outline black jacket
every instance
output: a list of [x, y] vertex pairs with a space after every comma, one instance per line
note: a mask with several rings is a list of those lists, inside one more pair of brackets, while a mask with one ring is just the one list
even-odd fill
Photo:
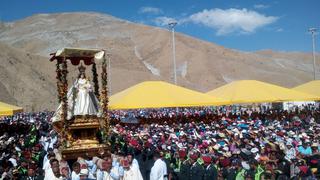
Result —
[[203, 180], [217, 180], [218, 178], [218, 172], [216, 167], [212, 164], [210, 164], [208, 168], [208, 166], [206, 167], [205, 167], [204, 171]]
[[192, 165], [191, 165], [190, 169], [189, 180], [203, 180], [204, 172], [204, 167], [197, 162], [196, 162]]

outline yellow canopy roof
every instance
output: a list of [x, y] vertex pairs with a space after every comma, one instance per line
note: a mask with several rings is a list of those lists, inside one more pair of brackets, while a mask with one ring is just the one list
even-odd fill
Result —
[[110, 97], [110, 101], [109, 106], [110, 109], [130, 109], [151, 108], [174, 107], [183, 107], [206, 106], [219, 105], [225, 103], [223, 100], [195, 91], [181, 87], [161, 81], [146, 81], [133, 86], [118, 93]]
[[0, 116], [6, 116], [13, 115], [13, 114], [18, 112], [22, 112], [23, 109], [20, 107], [19, 107], [12, 105], [1, 102], [0, 103]]
[[320, 80], [313, 80], [315, 81], [311, 81], [307, 83], [297, 86], [291, 89], [306, 93], [315, 95], [320, 96]]
[[239, 81], [235, 81], [211, 91], [207, 92], [207, 94], [228, 100], [233, 104], [247, 103], [270, 102], [295, 101], [300, 101], [315, 100], [320, 98], [317, 96], [308, 94], [289, 89], [279, 86], [259, 81], [253, 80], [241, 80]]

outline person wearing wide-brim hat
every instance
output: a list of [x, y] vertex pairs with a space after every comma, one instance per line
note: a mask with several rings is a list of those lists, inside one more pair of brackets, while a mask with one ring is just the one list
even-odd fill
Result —
[[190, 170], [189, 179], [196, 180], [202, 180], [203, 178], [204, 173], [204, 169], [202, 165], [200, 165], [198, 160], [199, 156], [197, 152], [192, 152], [189, 157], [190, 157], [190, 163], [191, 165]]
[[204, 173], [203, 180], [217, 180], [218, 178], [218, 171], [215, 165], [214, 165], [212, 161], [213, 161], [212, 157], [208, 155], [203, 155], [202, 157], [204, 164]]
[[189, 177], [190, 169], [191, 165], [189, 159], [187, 159], [187, 151], [184, 149], [180, 149], [178, 152], [178, 156], [179, 156], [177, 160], [176, 159], [175, 167], [174, 171], [175, 171], [177, 175], [179, 180], [182, 179], [188, 179]]

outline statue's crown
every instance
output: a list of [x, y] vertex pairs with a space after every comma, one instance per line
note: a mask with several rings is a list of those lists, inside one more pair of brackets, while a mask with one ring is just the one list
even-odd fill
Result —
[[78, 67], [80, 74], [81, 74], [85, 73], [85, 69], [86, 69], [82, 64]]

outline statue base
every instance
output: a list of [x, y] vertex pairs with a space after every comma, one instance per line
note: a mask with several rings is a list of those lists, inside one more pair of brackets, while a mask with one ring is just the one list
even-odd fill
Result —
[[97, 156], [101, 156], [105, 154], [109, 154], [110, 152], [110, 150], [107, 145], [99, 144], [95, 146], [71, 147], [69, 148], [64, 148], [60, 150], [61, 154], [63, 159], [68, 160], [74, 160], [78, 158], [79, 157], [89, 157], [91, 158]]
[[[66, 133], [67, 137], [66, 143], [67, 143], [66, 147], [61, 147], [60, 149], [63, 159], [69, 160], [70, 159], [76, 159], [79, 157], [91, 157], [98, 156], [104, 153], [108, 153], [110, 149], [107, 144], [100, 144], [98, 140], [97, 135], [99, 131], [100, 125], [100, 118], [96, 116], [74, 116], [72, 119], [68, 120], [68, 129]], [[61, 131], [62, 126], [62, 122], [58, 122], [53, 124], [54, 128]]]

